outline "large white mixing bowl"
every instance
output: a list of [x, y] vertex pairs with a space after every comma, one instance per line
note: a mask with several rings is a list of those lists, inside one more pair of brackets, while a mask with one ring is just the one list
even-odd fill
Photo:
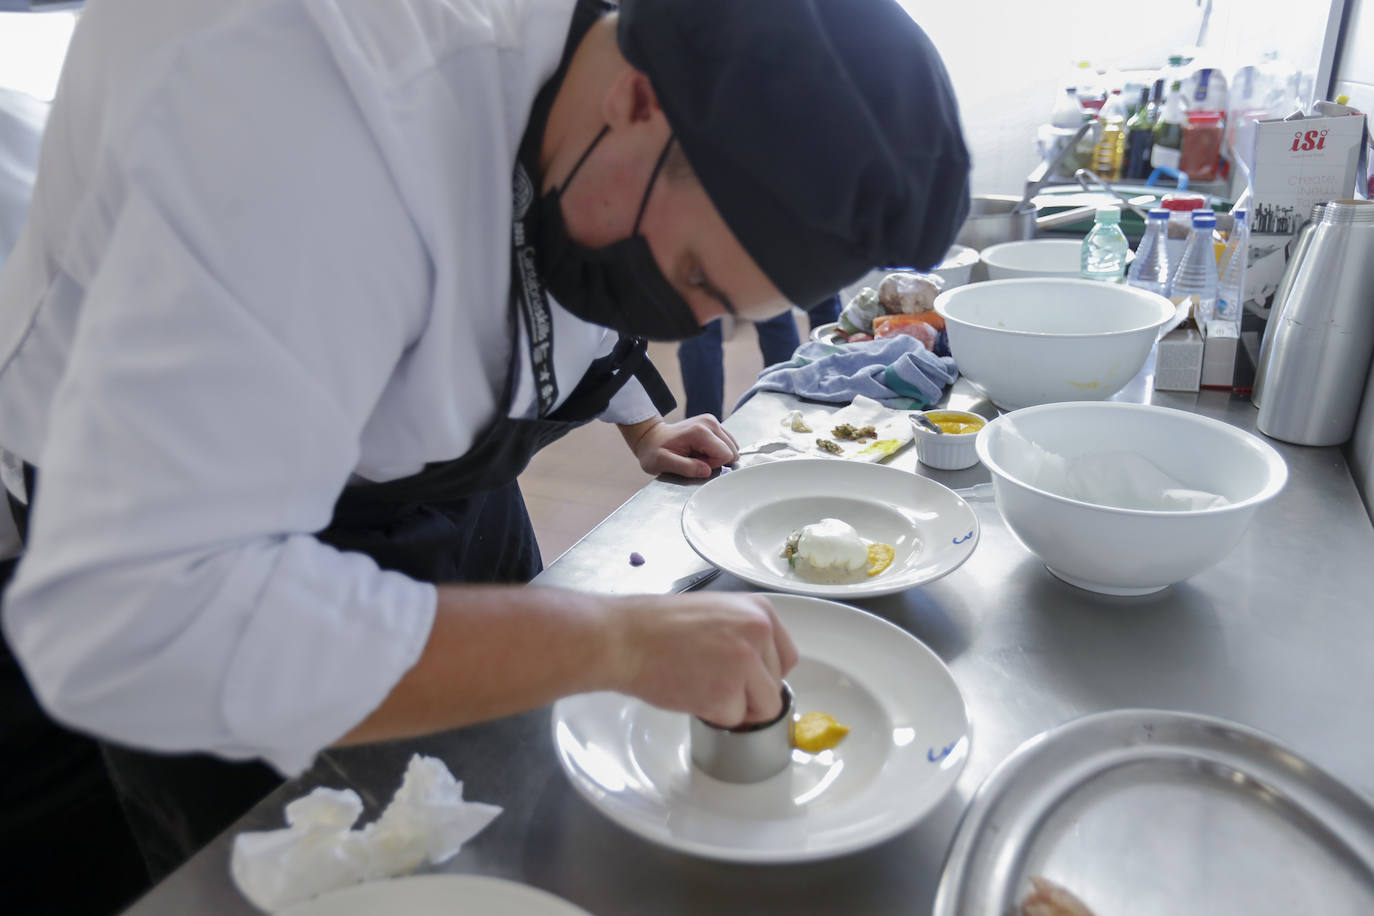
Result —
[[[1086, 589], [1113, 595], [1146, 595], [1188, 578], [1219, 562], [1233, 550], [1261, 505], [1279, 493], [1287, 479], [1287, 466], [1276, 450], [1253, 435], [1222, 422], [1183, 411], [1138, 404], [1080, 402], [1037, 406], [999, 417], [980, 431], [976, 446], [980, 460], [992, 473], [996, 502], [1009, 529], [1061, 579]], [[1223, 495], [1230, 504], [1215, 508], [1179, 511], [1122, 509], [1070, 499], [1035, 486], [1026, 440], [1067, 459], [1110, 451], [1136, 452], [1186, 487]], [[1020, 437], [1008, 433], [1012, 424]]]
[[[990, 280], [1043, 277], [1054, 278], [1079, 278], [1081, 270], [1082, 241], [1077, 239], [1033, 239], [1002, 243], [983, 249], [980, 257]], [[1128, 250], [1127, 264], [1134, 260], [1134, 252]]]
[[1031, 405], [1074, 400], [1104, 400], [1123, 388], [1142, 369], [1161, 327], [1174, 317], [1175, 307], [1166, 297], [1128, 286], [1078, 279], [1041, 279], [988, 281], [948, 290], [936, 297], [935, 310], [945, 319], [952, 353], [962, 374], [1001, 408], [1009, 410]]
[[980, 259], [979, 252], [971, 248], [953, 244], [940, 264], [929, 271], [940, 276], [945, 280], [945, 289], [951, 289], [970, 283], [973, 269]]

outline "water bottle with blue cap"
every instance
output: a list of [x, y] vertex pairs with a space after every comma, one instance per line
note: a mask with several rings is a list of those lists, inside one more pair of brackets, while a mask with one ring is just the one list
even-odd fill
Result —
[[1128, 284], [1162, 295], [1167, 295], [1172, 266], [1167, 243], [1167, 228], [1170, 217], [1170, 211], [1161, 207], [1149, 211], [1144, 235], [1136, 251], [1136, 256], [1128, 275]]
[[1216, 224], [1215, 212], [1208, 210], [1194, 211], [1191, 230], [1179, 265], [1174, 274], [1168, 295], [1175, 299], [1191, 296], [1198, 300], [1193, 314], [1201, 325], [1213, 317], [1216, 308], [1218, 288], [1218, 279], [1216, 258], [1212, 237]]
[[1247, 211], [1241, 207], [1232, 211], [1234, 223], [1219, 261], [1218, 296], [1216, 310], [1216, 318], [1238, 323], [1242, 316], [1242, 308], [1245, 296], [1245, 278], [1248, 255], [1248, 234]]

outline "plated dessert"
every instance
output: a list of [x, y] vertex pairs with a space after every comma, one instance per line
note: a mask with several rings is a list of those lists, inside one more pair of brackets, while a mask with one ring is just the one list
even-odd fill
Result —
[[880, 574], [890, 566], [895, 556], [893, 545], [861, 538], [854, 527], [839, 519], [825, 518], [793, 531], [786, 540], [781, 555], [797, 574], [816, 582], [835, 584], [857, 581]]

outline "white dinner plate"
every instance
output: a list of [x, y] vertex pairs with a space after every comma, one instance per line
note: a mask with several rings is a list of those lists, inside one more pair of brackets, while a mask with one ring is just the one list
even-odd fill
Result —
[[280, 912], [279, 916], [377, 916], [381, 914], [412, 916], [591, 916], [586, 911], [542, 890], [498, 878], [470, 875], [430, 874], [370, 882], [338, 890], [296, 905]]
[[683, 852], [720, 860], [757, 863], [798, 862], [840, 855], [872, 846], [906, 829], [932, 810], [954, 785], [969, 755], [971, 735], [963, 698], [950, 672], [935, 653], [900, 627], [852, 607], [806, 597], [769, 595], [781, 620], [798, 647], [802, 659], [787, 678], [795, 694], [797, 712], [823, 711], [852, 730], [836, 748], [816, 754], [794, 751], [790, 768], [764, 781], [734, 785], [707, 776], [691, 764], [688, 715], [659, 710], [631, 697], [609, 692], [578, 695], [555, 703], [552, 724], [558, 758], [576, 790], [611, 820], [652, 842]]
[[[688, 543], [708, 562], [752, 584], [772, 590], [823, 597], [853, 599], [897, 593], [938, 579], [963, 565], [980, 540], [977, 516], [964, 500], [947, 487], [915, 473], [878, 465], [821, 459], [795, 459], [756, 465], [724, 474], [698, 488], [683, 507], [682, 529]], [[829, 517], [851, 524], [864, 539], [893, 545], [896, 555], [888, 570], [849, 584], [824, 584], [802, 579], [780, 554], [791, 532]]]

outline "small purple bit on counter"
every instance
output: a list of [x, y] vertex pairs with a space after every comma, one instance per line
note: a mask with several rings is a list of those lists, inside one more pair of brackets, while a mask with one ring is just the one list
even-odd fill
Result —
[[646, 562], [644, 557], [639, 552], [632, 552], [629, 559], [630, 565], [636, 567], [641, 566]]

